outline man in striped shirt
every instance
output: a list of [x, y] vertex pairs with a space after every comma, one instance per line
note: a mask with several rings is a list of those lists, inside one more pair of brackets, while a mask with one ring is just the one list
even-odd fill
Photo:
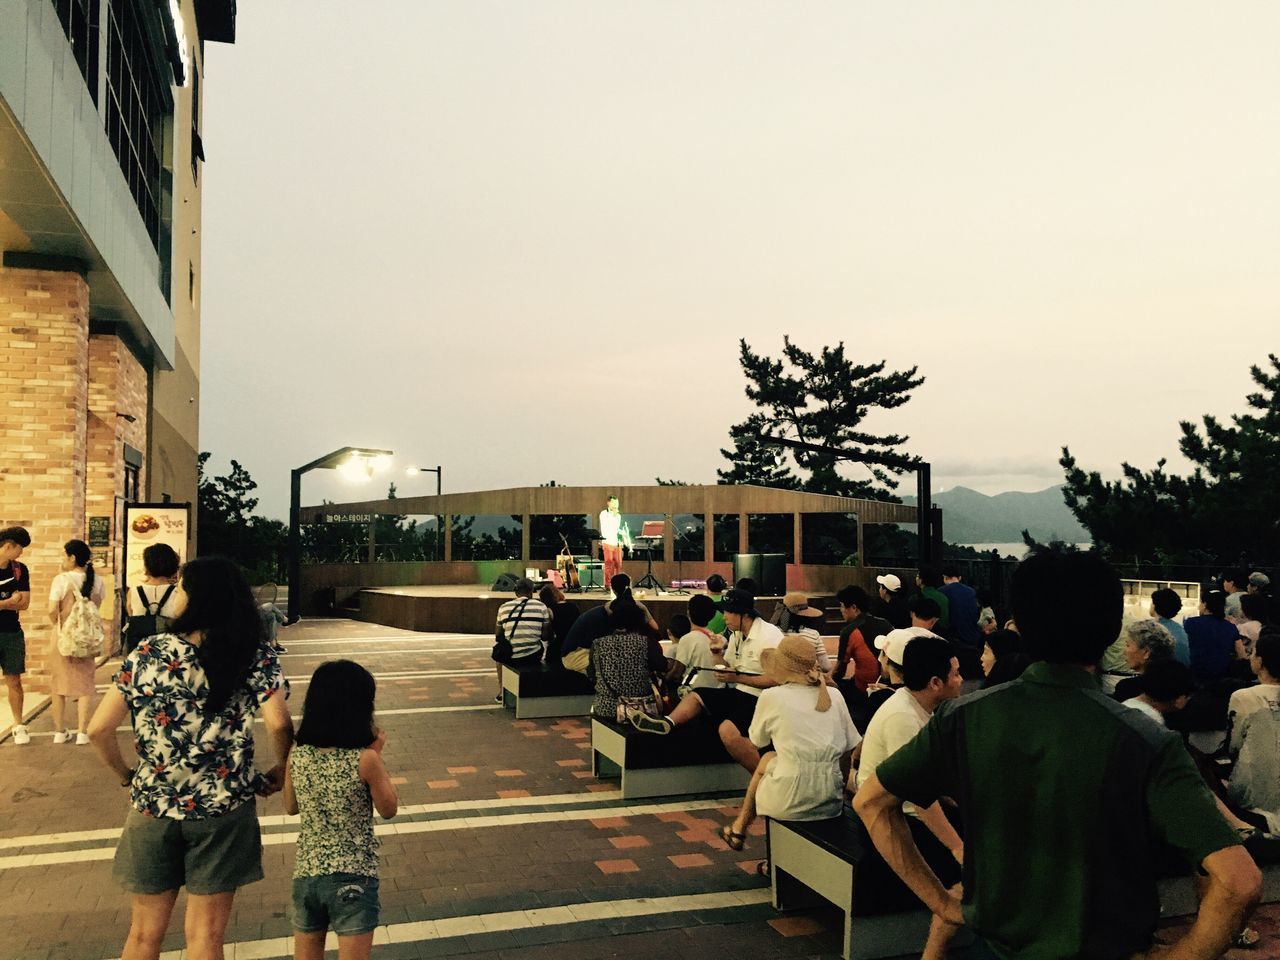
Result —
[[515, 585], [515, 598], [503, 604], [498, 610], [492, 658], [496, 665], [498, 688], [495, 703], [503, 703], [502, 673], [503, 665], [508, 664], [514, 667], [535, 665], [542, 660], [546, 642], [552, 631], [553, 618], [548, 606], [533, 597], [534, 585], [528, 578], [521, 578]]

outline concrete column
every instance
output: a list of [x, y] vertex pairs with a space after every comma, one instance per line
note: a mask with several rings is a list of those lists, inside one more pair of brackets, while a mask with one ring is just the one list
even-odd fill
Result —
[[739, 516], [739, 522], [738, 553], [749, 553], [749, 533], [748, 514], [742, 512]]
[[864, 567], [867, 565], [864, 551], [864, 524], [859, 516], [857, 519], [857, 540], [856, 544], [858, 563], [859, 566]]
[[444, 562], [452, 562], [452, 525], [453, 515], [442, 515], [443, 531], [443, 558]]
[[663, 550], [663, 558], [666, 563], [672, 563], [675, 561], [674, 524], [673, 515], [667, 514], [665, 517]]
[[802, 514], [798, 512], [794, 513], [793, 540], [794, 563], [799, 564], [803, 564], [803, 533]]
[[531, 533], [530, 524], [531, 518], [530, 514], [526, 513], [522, 515], [521, 542], [521, 560], [527, 562], [532, 560], [531, 551]]

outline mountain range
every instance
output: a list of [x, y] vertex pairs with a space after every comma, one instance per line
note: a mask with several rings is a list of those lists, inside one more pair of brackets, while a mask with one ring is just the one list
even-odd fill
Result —
[[[1061, 540], [1074, 543], [1086, 543], [1092, 540], [1087, 530], [1080, 525], [1063, 501], [1061, 484], [1036, 492], [1006, 492], [992, 496], [961, 486], [933, 494], [933, 503], [943, 510], [944, 539], [953, 543], [1009, 543], [1021, 541], [1021, 531], [1027, 529], [1037, 541]], [[915, 504], [915, 497], [903, 497], [905, 503]]]

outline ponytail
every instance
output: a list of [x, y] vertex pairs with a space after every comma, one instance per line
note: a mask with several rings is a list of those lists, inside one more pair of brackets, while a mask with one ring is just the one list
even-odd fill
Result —
[[65, 553], [73, 558], [77, 566], [85, 568], [85, 577], [81, 592], [84, 597], [90, 598], [95, 580], [95, 573], [92, 562], [92, 554], [90, 548], [83, 540], [73, 539], [66, 542], [64, 549]]

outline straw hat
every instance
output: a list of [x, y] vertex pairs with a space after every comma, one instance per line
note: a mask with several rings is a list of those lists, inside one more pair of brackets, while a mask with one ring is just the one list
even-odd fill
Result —
[[782, 684], [791, 683], [818, 687], [818, 695], [815, 709], [822, 713], [830, 708], [831, 703], [823, 674], [817, 665], [816, 651], [812, 642], [804, 637], [796, 635], [786, 635], [776, 648], [768, 648], [761, 652], [760, 661], [764, 675]]
[[803, 593], [795, 591], [786, 593], [782, 600], [783, 604], [793, 616], [808, 618], [820, 618], [824, 616], [824, 612], [820, 609], [809, 605], [809, 598]]

